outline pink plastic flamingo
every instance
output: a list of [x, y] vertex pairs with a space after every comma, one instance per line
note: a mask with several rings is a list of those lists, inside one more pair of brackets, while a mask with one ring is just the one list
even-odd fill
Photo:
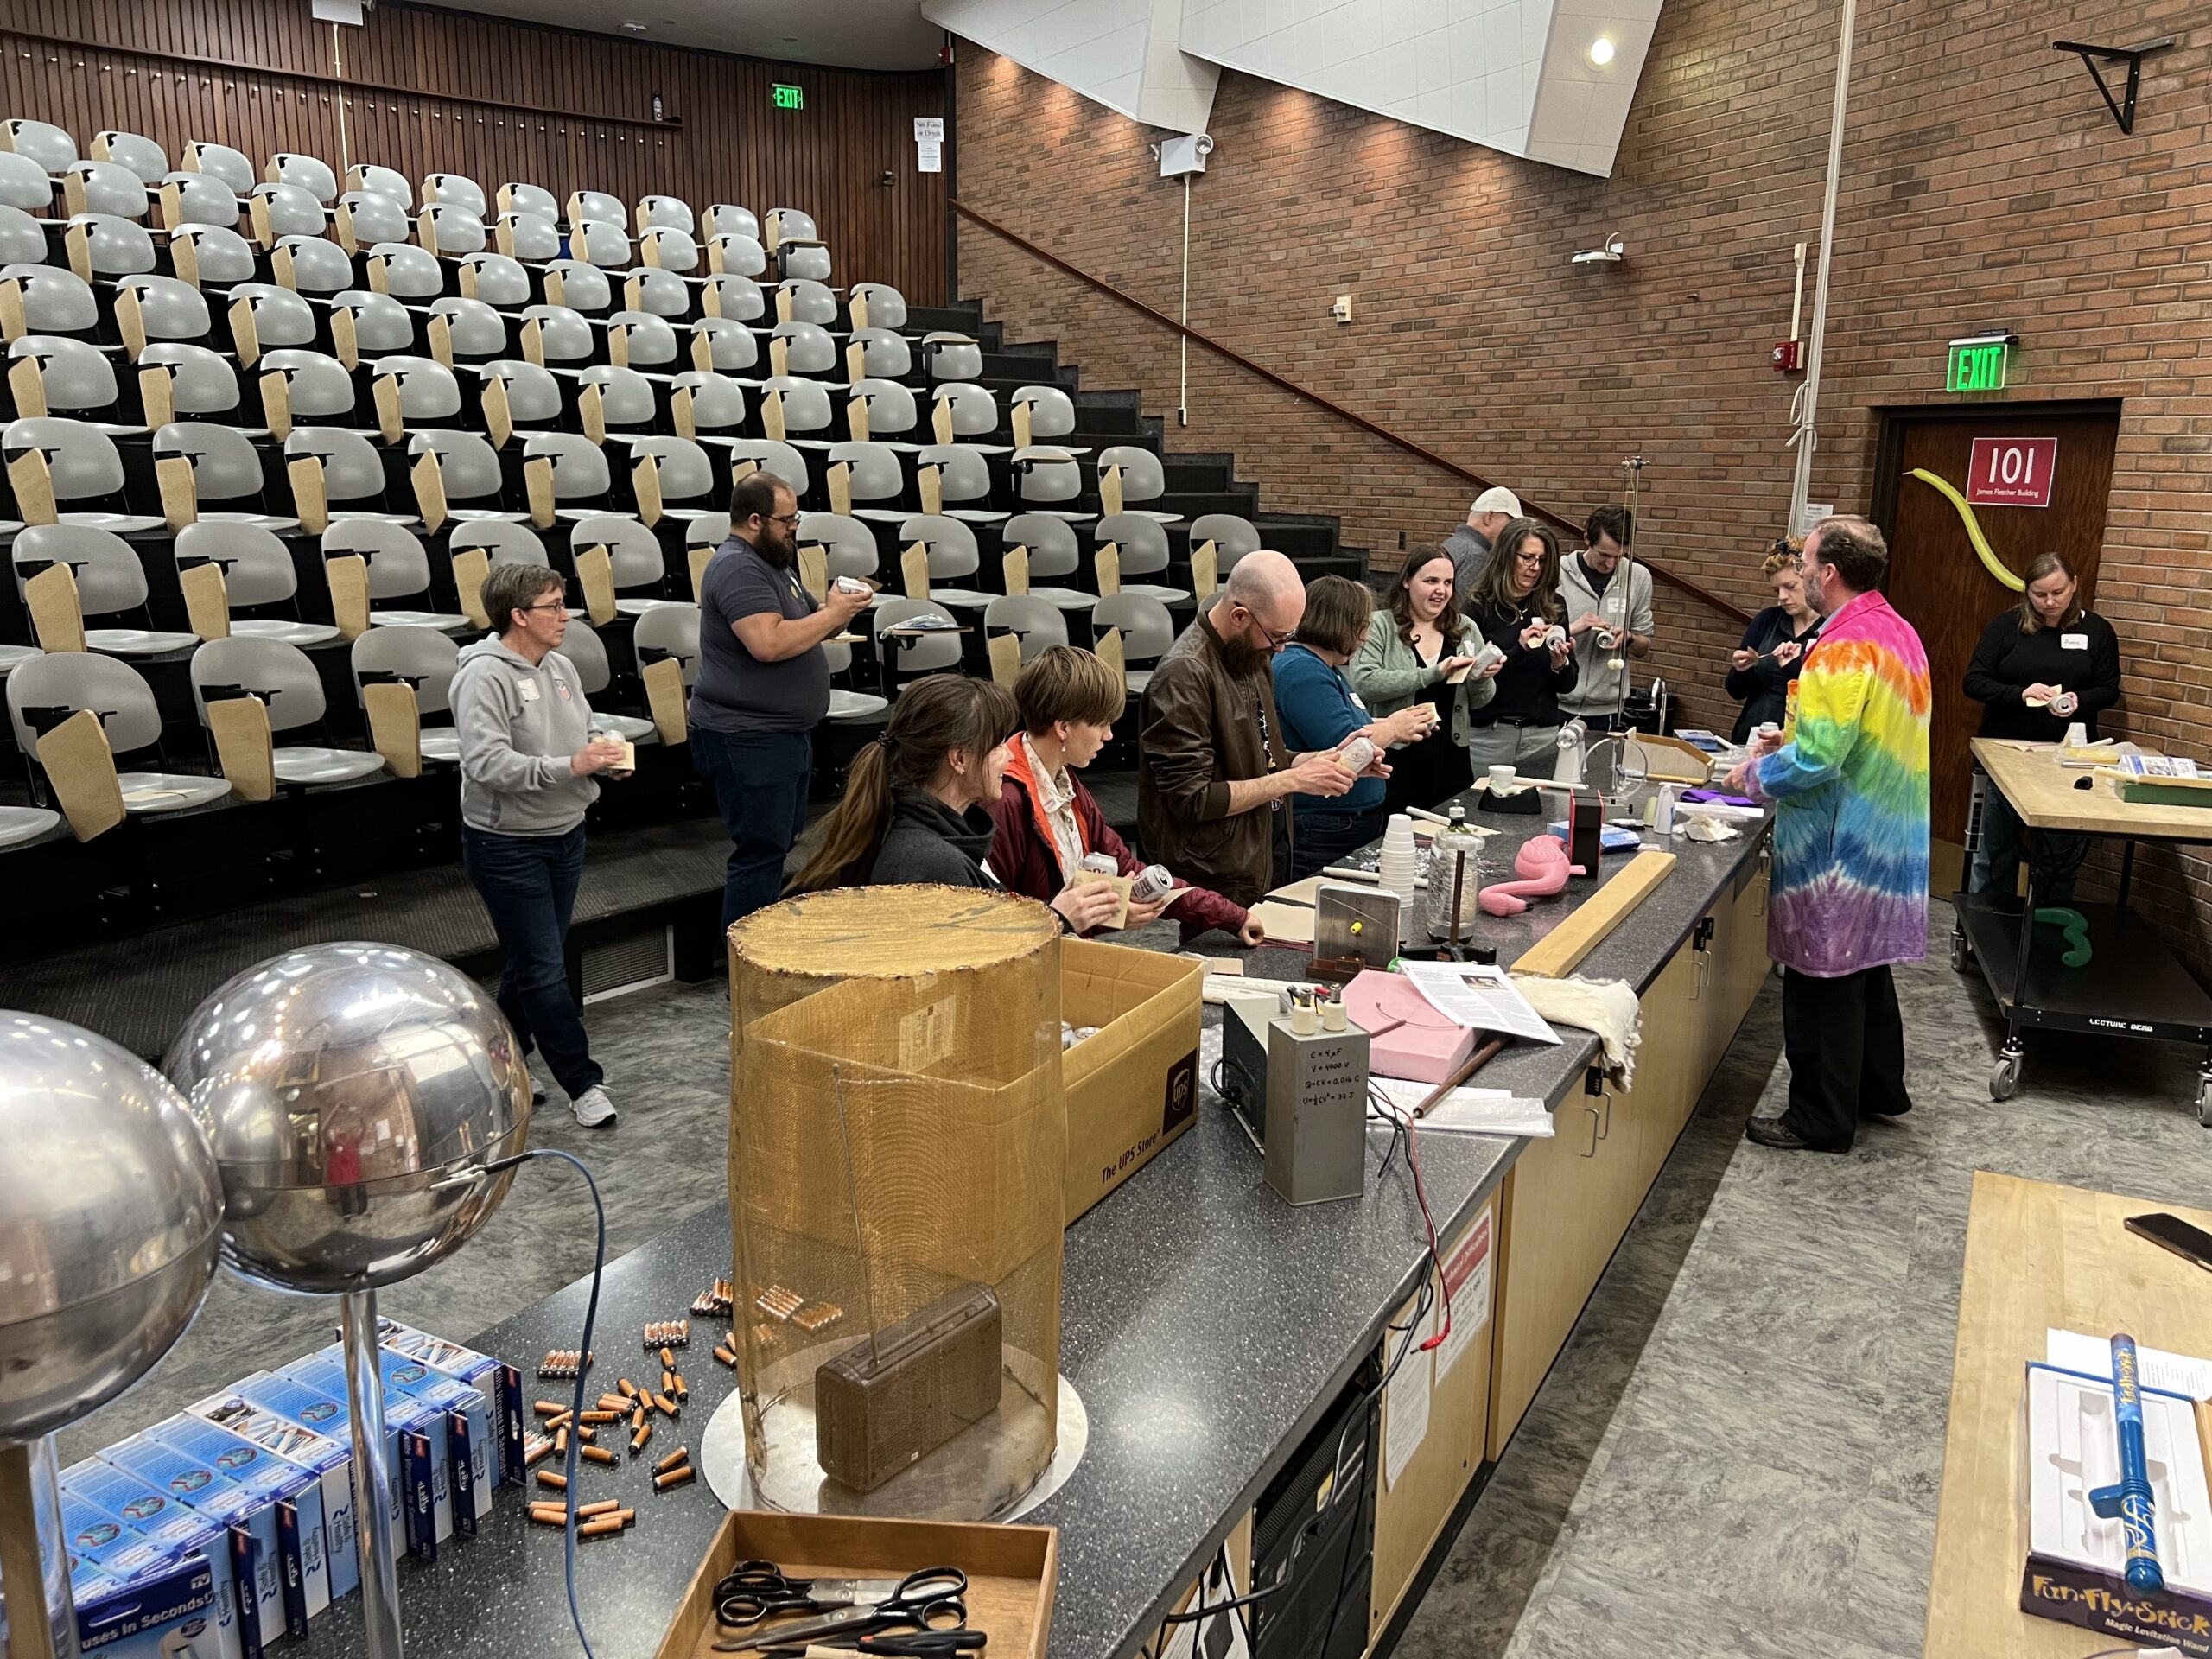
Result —
[[1566, 847], [1555, 837], [1548, 834], [1533, 836], [1520, 848], [1514, 864], [1520, 880], [1490, 885], [1483, 888], [1478, 899], [1483, 911], [1496, 917], [1510, 917], [1526, 911], [1528, 899], [1554, 895], [1562, 890], [1570, 874], [1584, 874], [1583, 867], [1570, 864]]

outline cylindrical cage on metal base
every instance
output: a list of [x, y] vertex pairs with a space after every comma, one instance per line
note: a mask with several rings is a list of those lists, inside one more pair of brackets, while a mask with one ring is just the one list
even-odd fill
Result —
[[969, 1519], [1005, 1515], [1043, 1474], [1056, 1446], [1065, 1128], [1061, 1063], [1058, 925], [1042, 905], [1001, 894], [941, 887], [871, 887], [810, 895], [762, 910], [730, 930], [734, 1088], [730, 1150], [737, 1345], [750, 1480], [760, 1502], [785, 1510]]

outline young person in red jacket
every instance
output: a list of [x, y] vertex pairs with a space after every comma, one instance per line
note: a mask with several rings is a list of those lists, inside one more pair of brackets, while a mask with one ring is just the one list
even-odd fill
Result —
[[[1086, 853], [1110, 855], [1122, 874], [1135, 875], [1146, 867], [1108, 824], [1094, 798], [1075, 774], [1096, 756], [1125, 706], [1126, 692], [1115, 670], [1088, 652], [1055, 645], [1042, 652], [1021, 671], [1014, 690], [1025, 729], [1014, 739], [1001, 797], [986, 806], [996, 825], [990, 854], [992, 869], [1008, 890], [1049, 900], [1061, 893]], [[1140, 926], [1169, 912], [1179, 922], [1184, 943], [1214, 927], [1236, 934], [1243, 945], [1259, 944], [1262, 931], [1245, 909], [1210, 890], [1188, 886], [1178, 876], [1173, 892], [1147, 906], [1131, 905], [1128, 925]]]

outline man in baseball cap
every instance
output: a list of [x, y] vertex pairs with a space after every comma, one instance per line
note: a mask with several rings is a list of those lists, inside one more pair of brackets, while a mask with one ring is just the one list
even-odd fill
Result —
[[1494, 538], [1508, 522], [1522, 516], [1522, 504], [1513, 492], [1500, 486], [1484, 489], [1473, 501], [1465, 524], [1452, 531], [1443, 544], [1454, 561], [1456, 592], [1459, 596], [1466, 594], [1490, 557]]

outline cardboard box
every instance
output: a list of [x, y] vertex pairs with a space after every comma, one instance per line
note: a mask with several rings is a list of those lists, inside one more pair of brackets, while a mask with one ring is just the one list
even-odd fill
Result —
[[106, 1567], [71, 1574], [81, 1652], [104, 1659], [165, 1659], [212, 1649], [216, 1603], [213, 1573], [207, 1561], [196, 1554], [182, 1562], [168, 1557], [142, 1572], [120, 1579]]
[[1057, 1529], [1049, 1527], [921, 1522], [760, 1511], [738, 1511], [727, 1515], [655, 1651], [655, 1659], [711, 1659], [719, 1633], [715, 1618], [715, 1586], [740, 1560], [770, 1560], [788, 1576], [897, 1578], [927, 1567], [957, 1564], [970, 1580], [964, 1599], [969, 1627], [987, 1633], [990, 1659], [1045, 1659], [1057, 1579]]
[[1070, 938], [1061, 944], [1062, 1019], [1075, 1027], [1098, 1027], [1096, 1033], [1065, 1052], [1062, 1067], [1068, 1120], [1065, 1218], [1071, 1224], [1134, 1174], [1195, 1121], [1198, 1093], [1198, 1059], [1205, 968], [1186, 957]]
[[[296, 1557], [286, 1550], [287, 1623], [294, 1634], [304, 1634], [307, 1621], [321, 1614], [333, 1599], [358, 1588], [359, 1576], [355, 1540], [356, 1522], [350, 1449], [303, 1428], [273, 1410], [251, 1403], [236, 1391], [226, 1391], [189, 1406], [188, 1413], [250, 1442], [313, 1477], [293, 1494], [300, 1548]], [[177, 1444], [189, 1444], [166, 1430], [163, 1437]], [[290, 1575], [296, 1565], [302, 1575], [296, 1585]], [[283, 1546], [283, 1520], [280, 1510], [280, 1549]]]
[[285, 1634], [276, 1497], [231, 1478], [210, 1460], [188, 1456], [149, 1433], [106, 1449], [99, 1456], [175, 1497], [217, 1525], [245, 1535], [248, 1541], [238, 1591], [246, 1633], [245, 1646], [249, 1655]]
[[427, 1332], [380, 1317], [378, 1328], [379, 1343], [390, 1351], [421, 1363], [475, 1389], [484, 1407], [483, 1416], [472, 1421], [489, 1426], [487, 1458], [479, 1458], [472, 1446], [472, 1468], [478, 1472], [478, 1517], [489, 1516], [492, 1484], [521, 1484], [526, 1477], [522, 1459], [525, 1425], [519, 1369]]
[[273, 1643], [284, 1635], [303, 1636], [307, 1629], [307, 1586], [317, 1573], [327, 1574], [320, 1477], [257, 1444], [188, 1411], [156, 1423], [145, 1435], [190, 1459], [214, 1467], [264, 1506], [275, 1531], [276, 1550], [261, 1559], [274, 1565], [277, 1604], [273, 1612], [264, 1598], [257, 1565], [257, 1599], [262, 1608], [261, 1630], [264, 1642]]

